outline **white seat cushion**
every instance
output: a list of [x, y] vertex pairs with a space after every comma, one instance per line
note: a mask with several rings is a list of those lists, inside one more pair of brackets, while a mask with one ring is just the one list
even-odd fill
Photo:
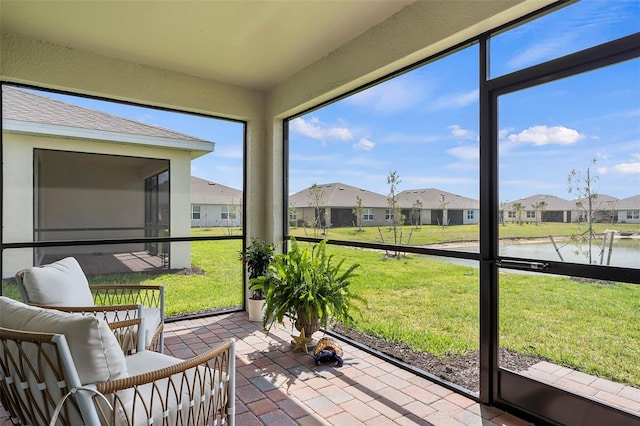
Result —
[[[136, 426], [146, 426], [150, 424], [161, 424], [166, 420], [168, 424], [178, 424], [177, 419], [182, 418], [182, 422], [187, 423], [188, 412], [192, 407], [196, 412], [202, 402], [201, 395], [201, 389], [205, 389], [204, 396], [205, 400], [211, 397], [211, 380], [214, 380], [214, 392], [221, 392], [225, 390], [219, 386], [219, 375], [216, 371], [213, 376], [206, 374], [203, 367], [199, 366], [184, 373], [177, 373], [171, 377], [175, 387], [171, 386], [168, 379], [159, 380], [154, 385], [148, 384], [138, 388], [139, 396], [147, 403], [146, 407], [138, 401], [133, 401], [133, 392], [129, 389], [118, 393], [124, 404], [124, 408], [131, 423]], [[180, 363], [182, 360], [156, 352], [148, 351], [142, 351], [126, 358], [127, 368], [130, 376], [139, 375]], [[122, 410], [118, 410], [117, 423], [124, 425], [128, 424]], [[166, 410], [160, 402], [160, 396], [168, 399]], [[226, 399], [225, 395], [219, 395], [217, 399], [223, 403]], [[196, 423], [204, 425], [203, 418]], [[192, 418], [189, 424], [196, 424]], [[193, 395], [189, 389], [193, 389]], [[149, 418], [154, 419], [151, 423]]]
[[86, 277], [76, 259], [72, 257], [68, 257], [48, 265], [26, 269], [23, 276], [23, 284], [31, 304], [36, 304], [54, 306], [93, 306], [94, 302]]
[[142, 311], [142, 315], [144, 319], [143, 325], [145, 334], [145, 347], [149, 347], [152, 338], [161, 322], [161, 318], [160, 309], [148, 307], [144, 307]]
[[127, 368], [124, 355], [115, 337], [106, 322], [93, 316], [85, 316], [27, 305], [9, 298], [0, 296], [0, 326], [6, 328], [22, 331], [63, 334], [67, 342], [79, 377], [82, 384], [98, 383], [127, 376]]

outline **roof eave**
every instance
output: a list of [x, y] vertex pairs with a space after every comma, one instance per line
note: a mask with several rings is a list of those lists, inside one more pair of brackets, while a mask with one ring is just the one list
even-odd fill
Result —
[[139, 145], [157, 148], [184, 150], [192, 152], [191, 158], [193, 159], [214, 151], [215, 143], [206, 141], [157, 137], [117, 132], [112, 132], [95, 129], [89, 129], [41, 123], [37, 123], [19, 120], [7, 119], [2, 120], [3, 131], [26, 134], [56, 136], [75, 139], [93, 140], [97, 141]]

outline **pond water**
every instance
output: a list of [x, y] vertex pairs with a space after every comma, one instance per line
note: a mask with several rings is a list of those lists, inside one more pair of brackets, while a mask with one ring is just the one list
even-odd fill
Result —
[[[600, 265], [601, 253], [603, 260], [602, 264], [606, 266], [610, 254], [610, 266], [640, 268], [640, 238], [615, 238], [610, 251], [609, 242], [602, 253], [602, 239], [594, 239], [592, 246], [592, 263]], [[510, 257], [556, 261], [561, 261], [560, 257], [550, 240], [544, 241], [514, 243], [510, 241], [501, 243], [499, 247], [499, 256]], [[588, 264], [588, 255], [576, 253], [577, 248], [575, 244], [569, 241], [556, 241], [557, 248], [564, 262]], [[435, 256], [424, 256], [433, 260], [462, 265], [477, 267], [479, 262], [463, 259], [446, 258]], [[478, 246], [466, 246], [456, 249], [462, 251], [476, 253], [480, 250]], [[582, 247], [587, 250], [587, 245]]]

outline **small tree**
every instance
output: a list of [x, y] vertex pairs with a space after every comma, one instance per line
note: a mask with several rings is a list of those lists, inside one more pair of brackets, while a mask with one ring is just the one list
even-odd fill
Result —
[[358, 227], [358, 231], [361, 232], [363, 231], [363, 220], [365, 208], [363, 201], [360, 196], [356, 196], [356, 204], [352, 210], [352, 212], [356, 217], [356, 226]]
[[514, 204], [513, 202], [511, 209], [514, 213], [516, 217], [516, 223], [520, 225], [522, 225], [523, 224], [522, 219], [522, 213], [524, 209], [524, 208], [523, 204], [519, 202], [515, 202]]
[[226, 206], [226, 212], [222, 211], [223, 215], [226, 213], [226, 217], [225, 222], [228, 235], [233, 235], [233, 228], [235, 220], [237, 216], [238, 210], [238, 205], [235, 204], [233, 197], [229, 197], [229, 202]]
[[538, 224], [538, 214], [540, 210], [540, 202], [532, 204], [531, 205], [531, 206], [534, 211], [534, 220], [536, 227]]
[[444, 226], [448, 224], [448, 219], [446, 222], [445, 219], [445, 213], [447, 209], [448, 204], [450, 204], [450, 201], [447, 201], [446, 198], [445, 194], [441, 193], [440, 195], [439, 208], [441, 209], [442, 213], [442, 221], [441, 225], [443, 229], [445, 227]]
[[319, 230], [321, 229], [324, 222], [324, 205], [323, 198], [324, 192], [318, 184], [314, 183], [310, 188], [308, 193], [309, 203], [309, 207], [312, 207], [314, 210], [314, 218], [313, 223], [314, 237], [318, 238]]
[[544, 213], [547, 206], [547, 203], [543, 200], [542, 200], [537, 204], [539, 204], [540, 214], [540, 223], [544, 223]]
[[421, 201], [417, 199], [415, 203], [412, 205], [411, 214], [411, 222], [418, 228], [420, 224], [420, 217], [423, 206], [422, 202]]
[[[592, 264], [592, 248], [594, 235], [593, 226], [593, 217], [595, 202], [598, 196], [597, 189], [597, 183], [600, 177], [592, 175], [588, 166], [585, 173], [572, 169], [568, 176], [568, 192], [576, 194], [576, 207], [585, 212], [585, 220], [587, 224], [587, 230], [582, 233], [571, 235], [572, 240], [576, 242], [577, 247], [576, 252], [577, 254], [581, 253], [588, 257], [588, 262]], [[593, 166], [597, 165], [595, 157], [592, 161]]]
[[387, 199], [391, 217], [390, 218], [390, 224], [391, 224], [394, 236], [394, 244], [398, 245], [398, 225], [401, 224], [401, 214], [399, 204], [397, 198], [397, 189], [401, 181], [396, 171], [391, 171], [387, 178], [387, 182], [390, 186], [390, 190]]

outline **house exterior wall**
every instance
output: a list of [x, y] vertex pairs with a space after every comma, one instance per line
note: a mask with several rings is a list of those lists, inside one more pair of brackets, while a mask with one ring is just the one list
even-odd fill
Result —
[[[230, 226], [235, 227], [242, 226], [243, 222], [241, 205], [212, 205], [192, 204], [195, 205], [200, 206], [200, 219], [191, 219], [191, 227], [223, 227]], [[235, 209], [235, 219], [222, 219], [223, 207], [227, 212], [227, 208]]]
[[618, 212], [617, 223], [629, 223], [636, 224], [640, 223], [640, 210], [622, 210]]
[[[133, 146], [96, 141], [46, 137], [4, 132], [2, 146], [4, 158], [12, 161], [5, 161], [4, 174], [11, 177], [11, 182], [3, 181], [3, 201], [4, 243], [33, 241], [34, 222], [34, 181], [38, 173], [34, 169], [34, 150], [41, 149], [126, 156], [169, 160], [170, 174], [170, 204], [172, 209], [170, 220], [172, 236], [190, 236], [190, 167], [191, 157], [188, 151]], [[136, 188], [118, 195], [120, 200], [116, 203], [108, 201], [114, 194], [104, 189], [98, 180], [85, 183], [73, 191], [51, 188], [44, 193], [41, 202], [47, 203], [45, 208], [56, 208], [55, 201], [62, 191], [72, 204], [87, 199], [105, 201], [93, 207], [93, 224], [103, 219], [111, 223], [116, 221], [123, 226], [144, 226], [144, 200]], [[11, 277], [19, 270], [33, 265], [34, 249], [14, 249], [5, 251], [3, 258], [3, 278]], [[184, 268], [190, 266], [190, 245], [186, 243], [172, 243], [170, 268]], [[56, 218], [53, 222], [44, 225], [74, 228], [80, 228], [84, 222], [82, 217], [55, 215], [48, 212], [47, 217]], [[103, 233], [96, 231], [90, 234], [83, 233], [86, 238], [114, 237], [113, 232]], [[151, 171], [139, 170], [138, 180], [144, 180], [144, 174]], [[68, 169], [69, 177], [73, 179], [73, 171]], [[113, 176], [114, 179], [124, 179], [127, 175], [119, 177]]]

